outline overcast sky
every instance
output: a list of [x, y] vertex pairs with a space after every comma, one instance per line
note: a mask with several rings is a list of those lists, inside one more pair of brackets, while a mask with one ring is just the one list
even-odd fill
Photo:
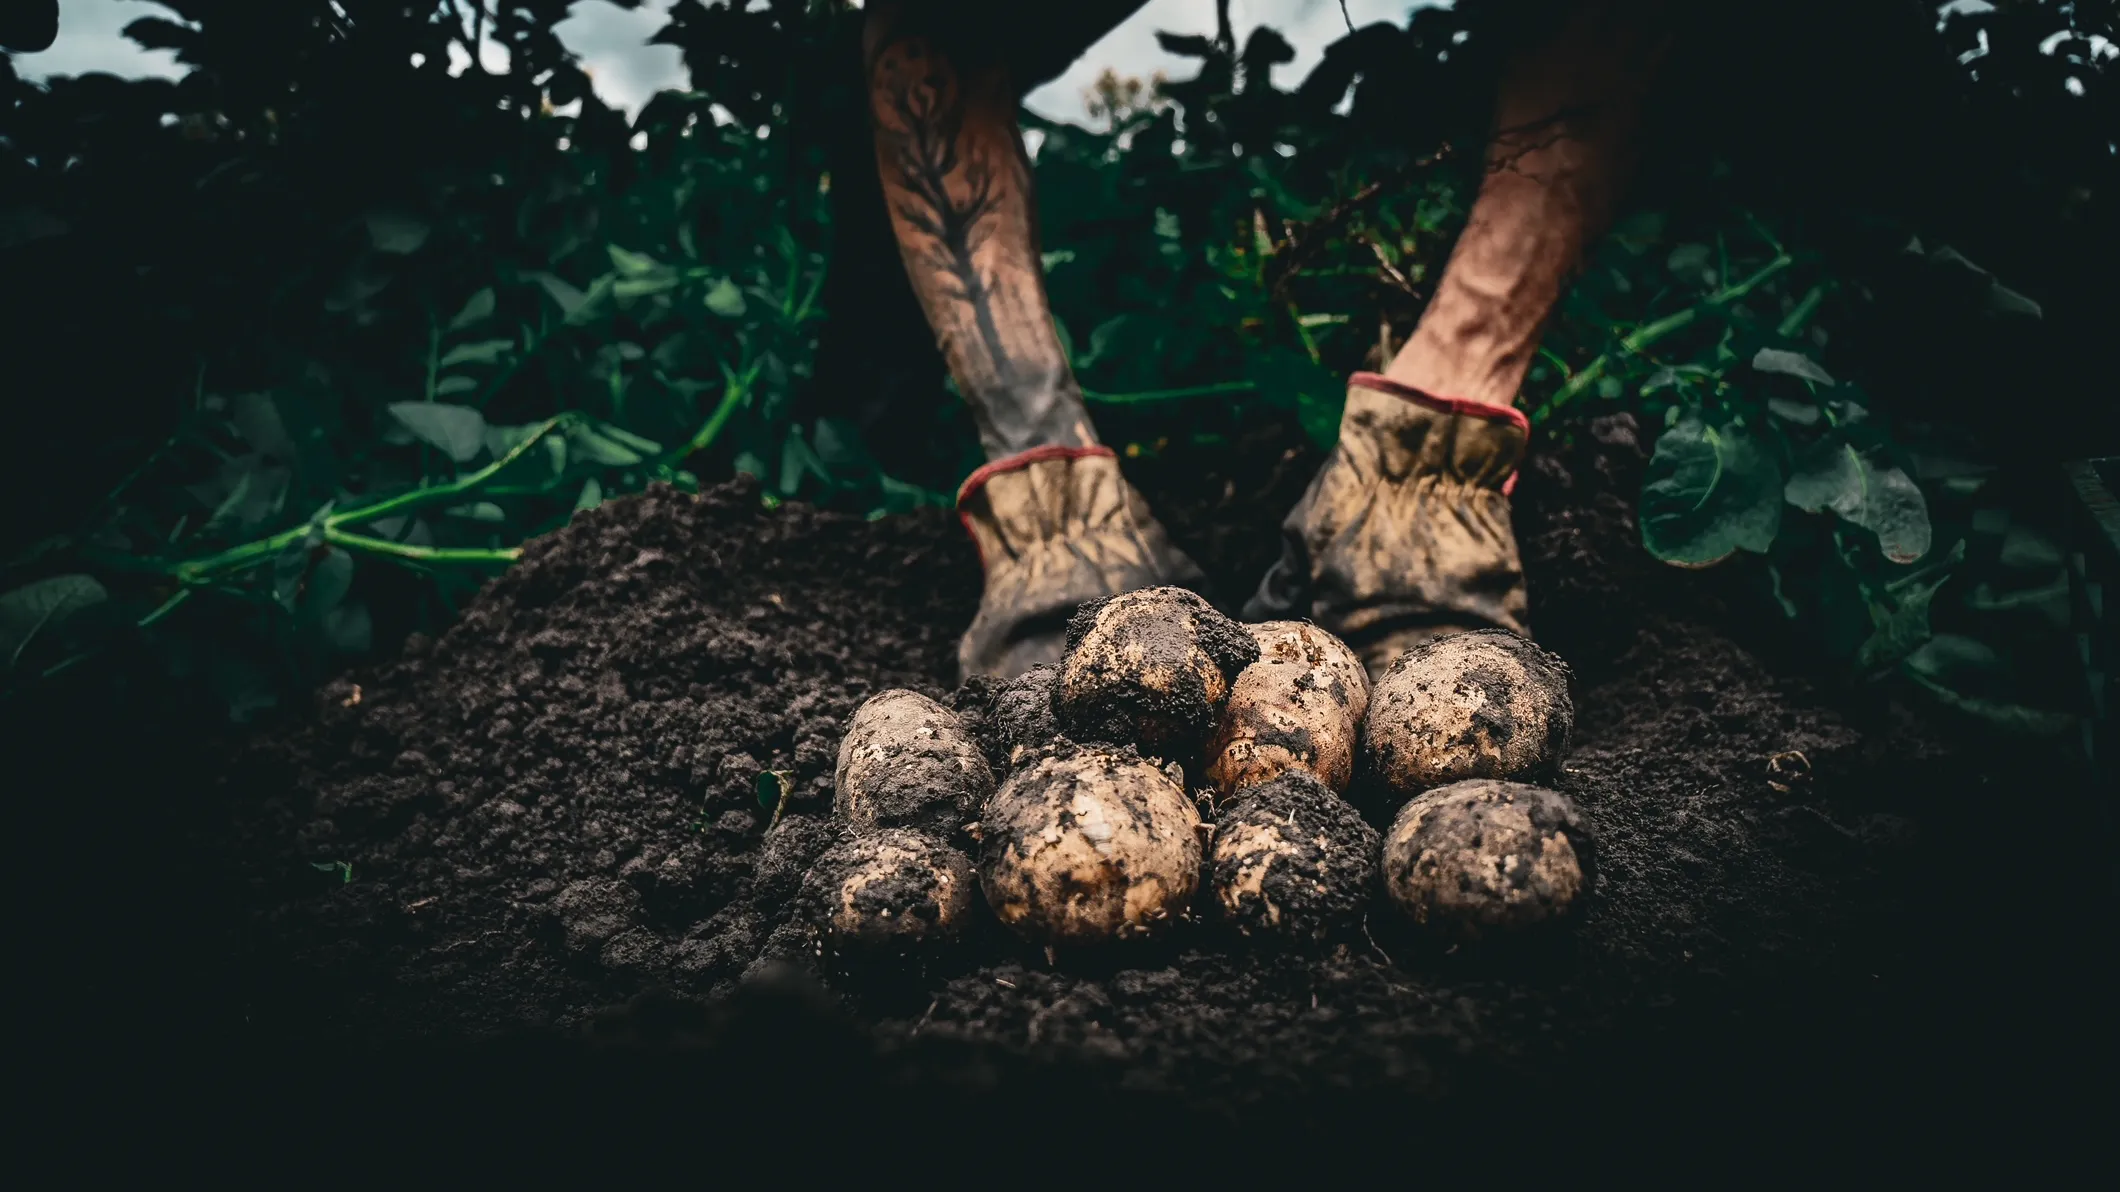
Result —
[[[657, 90], [686, 85], [677, 50], [646, 43], [659, 27], [672, 0], [648, 0], [632, 12], [600, 0], [577, 0], [572, 15], [558, 30], [563, 41], [580, 56], [605, 100], [634, 113]], [[1155, 41], [1155, 32], [1212, 33], [1214, 0], [1150, 0], [1141, 10], [1090, 49], [1066, 74], [1029, 96], [1029, 107], [1050, 119], [1084, 120], [1086, 87], [1108, 66], [1125, 75], [1146, 77], [1161, 69], [1181, 78], [1193, 70], [1187, 61], [1162, 53]], [[143, 15], [174, 16], [151, 0], [61, 0], [59, 37], [49, 52], [15, 56], [16, 69], [28, 78], [106, 71], [124, 76], [175, 75], [181, 72], [168, 52], [145, 52], [121, 36], [122, 27]], [[1299, 81], [1318, 61], [1325, 46], [1345, 32], [1349, 19], [1358, 27], [1379, 20], [1402, 21], [1411, 10], [1445, 0], [1345, 0], [1345, 17], [1340, 0], [1232, 0], [1232, 18], [1240, 38], [1258, 24], [1272, 24], [1290, 40], [1298, 57], [1277, 75], [1284, 86]], [[1985, 0], [1951, 0], [1940, 8], [1977, 10], [1991, 7]]]
[[[685, 84], [677, 50], [646, 43], [661, 26], [671, 0], [648, 0], [632, 12], [600, 0], [577, 0], [571, 17], [557, 29], [563, 41], [580, 56], [606, 101], [635, 112], [654, 91]], [[1138, 13], [1091, 48], [1071, 70], [1029, 97], [1030, 107], [1050, 119], [1084, 119], [1084, 90], [1105, 67], [1143, 78], [1160, 69], [1182, 78], [1192, 70], [1187, 61], [1162, 53], [1155, 41], [1155, 32], [1213, 33], [1214, 0], [1151, 0]], [[103, 71], [126, 76], [177, 75], [181, 70], [167, 52], [145, 52], [121, 36], [123, 26], [142, 15], [174, 16], [150, 0], [61, 0], [60, 31], [53, 48], [41, 54], [15, 56], [16, 69], [29, 79]], [[1272, 24], [1290, 39], [1299, 57], [1277, 75], [1285, 85], [1300, 79], [1318, 60], [1324, 47], [1347, 29], [1339, 0], [1232, 0], [1232, 17], [1240, 36], [1258, 23]], [[1380, 20], [1402, 21], [1411, 10], [1438, 0], [1347, 0], [1346, 11], [1357, 26]]]

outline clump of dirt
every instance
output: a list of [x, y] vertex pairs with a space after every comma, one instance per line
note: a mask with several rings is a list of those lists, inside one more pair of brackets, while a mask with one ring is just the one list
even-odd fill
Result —
[[[841, 1039], [868, 1079], [963, 1092], [983, 1106], [994, 1087], [1036, 1079], [1100, 1097], [1149, 1098], [1214, 1117], [1269, 1115], [1291, 1127], [1505, 1097], [1586, 1106], [1616, 1082], [1678, 1094], [1720, 1071], [1801, 1071], [1817, 1096], [1912, 1095], [1941, 1065], [1914, 1024], [1934, 1021], [1939, 976], [1962, 968], [1964, 934], [2011, 921], [1994, 906], [1967, 908], [1953, 890], [2001, 790], [2030, 762], [1953, 743], [1898, 707], [1835, 696], [1741, 644], [1746, 632], [1713, 597], [1640, 556], [1627, 503], [1645, 452], [1631, 420], [1605, 419], [1531, 458], [1517, 500], [1537, 634], [1574, 666], [1575, 747], [1553, 784], [1579, 806], [1598, 839], [1598, 880], [1574, 929], [1534, 949], [1438, 949], [1377, 901], [1351, 942], [1267, 952], [1203, 922], [1096, 961], [1051, 968], [1039, 948], [975, 926], [961, 947], [887, 983], [819, 972], [835, 1010], [859, 1026], [842, 1036], [816, 1007], [727, 1024], [793, 966], [816, 968], [790, 921], [806, 868], [837, 836], [828, 817], [839, 736], [862, 699], [895, 686], [949, 701], [956, 637], [975, 610], [979, 567], [958, 526], [939, 513], [871, 521], [763, 502], [744, 480], [692, 497], [664, 489], [602, 506], [528, 549], [445, 636], [323, 690], [307, 717], [253, 740], [229, 770], [223, 850], [247, 877], [242, 973], [253, 1035], [283, 1041], [465, 1039], [521, 1027], [563, 1029], [603, 1040], [687, 1033], [666, 1021], [721, 1022], [717, 1055], [748, 1054], [771, 1029]], [[1221, 541], [1270, 557], [1284, 489], [1308, 472], [1277, 451], [1172, 473], [1137, 467], [1136, 482], [1212, 575], [1235, 574]], [[990, 684], [958, 701], [993, 758], [1039, 714]], [[786, 771], [792, 798], [776, 827], [756, 781], [762, 771]], [[1807, 781], [1781, 781], [1793, 756]], [[1211, 533], [1186, 519], [1212, 508]]]

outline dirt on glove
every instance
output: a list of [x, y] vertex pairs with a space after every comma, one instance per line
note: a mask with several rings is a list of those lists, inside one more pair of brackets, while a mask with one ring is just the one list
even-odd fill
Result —
[[[424, 1046], [481, 1038], [565, 1037], [650, 1054], [706, 1054], [718, 1081], [748, 1080], [747, 1105], [824, 1064], [848, 1087], [917, 1089], [907, 1113], [985, 1113], [998, 1126], [1024, 1105], [994, 1091], [1052, 1088], [1120, 1116], [1153, 1104], [1163, 1120], [1272, 1122], [1277, 1132], [1380, 1119], [1435, 1124], [1503, 1102], [1567, 1115], [1668, 1103], [1739, 1121], [1753, 1104], [1867, 1107], [1944, 1101], [1983, 1062], [2054, 1053], [2027, 1038], [2048, 1017], [1999, 1013], [2015, 990], [2071, 963], [2097, 866], [2042, 865], [2018, 879], [1986, 863], [1998, 814], [2022, 830], [2051, 821], [2025, 751], [1985, 750], [1895, 704], [1814, 683], [1731, 581], [1656, 567], [1635, 545], [1630, 506], [1646, 451], [1630, 419], [1576, 425], [1570, 445], [1538, 444], [1515, 498], [1537, 639], [1573, 665], [1579, 718], [1572, 752], [1556, 782], [1595, 827], [1600, 874], [1579, 926], [1533, 950], [1430, 948], [1379, 898], [1354, 939], [1314, 952], [1261, 951], [1205, 923], [1089, 966], [1050, 968], [1039, 950], [988, 926], [916, 974], [877, 985], [789, 976], [775, 957], [808, 864], [831, 843], [832, 774], [843, 727], [864, 698], [893, 686], [949, 697], [957, 642], [980, 593], [978, 561], [958, 524], [942, 512], [872, 522], [791, 505], [767, 510], [750, 482], [612, 501], [528, 548], [439, 641], [413, 640], [395, 662], [344, 677], [246, 740], [181, 842], [188, 872], [240, 877], [189, 903], [189, 968], [162, 974], [241, 1008], [245, 1043], [295, 1056], [325, 1045]], [[1214, 454], [1143, 462], [1135, 479], [1227, 600], [1272, 556], [1275, 525], [1313, 464], [1256, 438]], [[759, 773], [791, 774], [786, 820], [768, 836]], [[1965, 1016], [1983, 1025], [1939, 1051], [1931, 1027]], [[1791, 755], [1804, 758], [1801, 782], [1773, 781]]]

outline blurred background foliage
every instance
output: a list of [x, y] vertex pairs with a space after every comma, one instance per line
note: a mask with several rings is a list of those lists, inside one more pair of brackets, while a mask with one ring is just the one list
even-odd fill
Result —
[[[145, 16], [127, 34], [193, 68], [181, 81], [0, 76], [0, 252], [10, 279], [11, 439], [0, 550], [0, 687], [16, 698], [55, 682], [199, 684], [240, 720], [416, 631], [436, 632], [525, 541], [605, 499], [660, 481], [691, 488], [746, 470], [769, 494], [880, 514], [947, 502], [979, 455], [882, 228], [857, 84], [858, 10], [830, 0], [675, 4], [657, 40], [681, 48], [692, 90], [659, 94], [633, 119], [603, 104], [553, 32], [569, 1], [167, 0], [182, 22]], [[2046, 464], [2116, 446], [2108, 344], [2115, 318], [2115, 6], [2108, 0], [2024, 0], [1996, 5], [1796, 2], [1694, 7], [1628, 215], [1597, 252], [1549, 333], [1524, 401], [1543, 433], [1566, 439], [1590, 416], [1629, 411], [1658, 437], [1641, 496], [1643, 545], [1670, 563], [1745, 567], [1831, 663], [1853, 678], [1897, 677], [1962, 713], [2018, 730], [2058, 732], [2072, 715], [2062, 551], [2041, 498]], [[1299, 84], [1274, 77], [1293, 52], [1269, 26], [1236, 37], [1223, 6], [1201, 0], [1200, 26], [1164, 36], [1187, 77], [1102, 80], [1087, 129], [1024, 116], [1034, 146], [1048, 280], [1063, 337], [1106, 434], [1136, 459], [1277, 421], [1329, 446], [1347, 373], [1387, 358], [1410, 332], [1470, 203], [1502, 39], [1476, 0], [1350, 31]], [[509, 68], [449, 70], [450, 51], [493, 36]]]

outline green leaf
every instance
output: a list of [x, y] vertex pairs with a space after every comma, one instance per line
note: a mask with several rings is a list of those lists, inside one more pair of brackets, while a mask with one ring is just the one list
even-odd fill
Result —
[[1911, 563], [1921, 558], [1931, 548], [1932, 532], [1925, 499], [1916, 483], [1895, 465], [1881, 465], [1842, 440], [1826, 439], [1804, 453], [1784, 488], [1785, 500], [1812, 514], [1828, 509], [1849, 522], [1875, 533], [1885, 557], [1896, 563]]
[[1643, 543], [1653, 556], [1678, 566], [1703, 567], [1720, 562], [1739, 551], [1766, 552], [1779, 530], [1783, 504], [1780, 466], [1747, 430], [1733, 424], [1710, 428], [1697, 414], [1686, 414], [1659, 438], [1644, 479], [1640, 507]]
[[620, 467], [641, 463], [644, 457], [621, 442], [588, 426], [576, 424], [566, 428], [567, 441], [571, 443], [579, 457], [597, 465]]
[[505, 511], [498, 504], [488, 501], [483, 501], [462, 505], [449, 507], [445, 511], [448, 515], [482, 523], [504, 523], [507, 519]]
[[1340, 417], [1345, 401], [1345, 383], [1309, 358], [1307, 354], [1288, 347], [1275, 347], [1252, 353], [1246, 361], [1247, 377], [1273, 406], [1293, 410], [1302, 429], [1321, 450], [1330, 450], [1337, 440]]
[[599, 434], [614, 440], [644, 455], [651, 455], [661, 452], [661, 444], [655, 441], [626, 430], [621, 427], [608, 423], [598, 423], [595, 428]]
[[514, 349], [514, 342], [509, 339], [491, 339], [457, 345], [440, 358], [437, 368], [446, 368], [465, 363], [492, 364], [503, 355]]
[[99, 582], [86, 574], [65, 574], [34, 582], [0, 595], [0, 653], [6, 656], [9, 669], [14, 666], [33, 639], [51, 630], [81, 610], [107, 602], [109, 594]]
[[594, 509], [604, 501], [603, 488], [597, 478], [591, 477], [586, 480], [574, 506], [576, 512]]
[[321, 626], [326, 641], [341, 651], [358, 654], [369, 652], [373, 643], [373, 625], [372, 616], [366, 604], [361, 602], [348, 602], [337, 605], [324, 615]]
[[[681, 280], [674, 275], [627, 277], [617, 280], [611, 288], [612, 295], [623, 300], [630, 300], [665, 292], [675, 288]], [[738, 298], [739, 308], [737, 313], [741, 313], [741, 294]]]
[[1821, 408], [1812, 403], [1792, 401], [1781, 398], [1768, 398], [1767, 406], [1773, 415], [1793, 424], [1805, 426], [1815, 425], [1821, 417]]
[[548, 272], [539, 271], [524, 274], [543, 288], [569, 320], [584, 306], [585, 296], [582, 291], [567, 282]]
[[629, 277], [639, 277], [664, 271], [666, 267], [661, 263], [643, 254], [633, 252], [614, 244], [609, 244], [607, 251], [614, 268], [622, 275]]
[[1685, 281], [1696, 284], [1711, 285], [1716, 281], [1713, 266], [1714, 250], [1707, 244], [1694, 242], [1677, 245], [1668, 256], [1665, 264], [1672, 274]]
[[365, 217], [372, 246], [378, 251], [399, 255], [415, 252], [425, 243], [431, 230], [426, 221], [404, 213], [376, 212]]
[[301, 608], [317, 614], [327, 613], [340, 605], [350, 590], [354, 573], [354, 561], [349, 553], [336, 547], [328, 547], [325, 554], [311, 568], [301, 596]]
[[485, 447], [485, 419], [479, 411], [470, 407], [445, 403], [417, 402], [396, 402], [386, 406], [393, 417], [417, 438], [440, 449], [457, 463], [469, 462]]
[[1887, 586], [1886, 593], [1892, 602], [1889, 608], [1873, 607], [1874, 633], [1857, 649], [1856, 664], [1861, 671], [1874, 674], [1890, 668], [1927, 643], [1932, 635], [1930, 614], [1936, 592], [1955, 575], [1955, 566], [1964, 559], [1965, 544], [1962, 540], [1954, 544], [1951, 555], [1939, 564]]
[[456, 394], [474, 391], [479, 388], [478, 382], [472, 378], [460, 375], [452, 375], [441, 379], [436, 385], [434, 393], [438, 396], [451, 396]]
[[1826, 386], [1832, 386], [1837, 383], [1822, 367], [1800, 352], [1770, 348], [1760, 348], [1750, 363], [1754, 369], [1763, 372], [1791, 375]]
[[731, 280], [725, 277], [720, 280], [706, 292], [704, 302], [709, 311], [724, 318], [735, 318], [743, 315], [747, 308], [746, 301], [739, 287]]
[[1959, 634], [1938, 634], [1904, 660], [1902, 671], [1942, 704], [2010, 733], [2046, 737], [2056, 736], [2074, 727], [2078, 718], [2067, 713], [2023, 705], [1982, 693], [1997, 686], [2007, 675], [2007, 665], [1995, 648], [1977, 639]]
[[463, 307], [451, 320], [446, 329], [453, 332], [465, 329], [491, 316], [496, 308], [496, 293], [490, 285], [473, 294]]

